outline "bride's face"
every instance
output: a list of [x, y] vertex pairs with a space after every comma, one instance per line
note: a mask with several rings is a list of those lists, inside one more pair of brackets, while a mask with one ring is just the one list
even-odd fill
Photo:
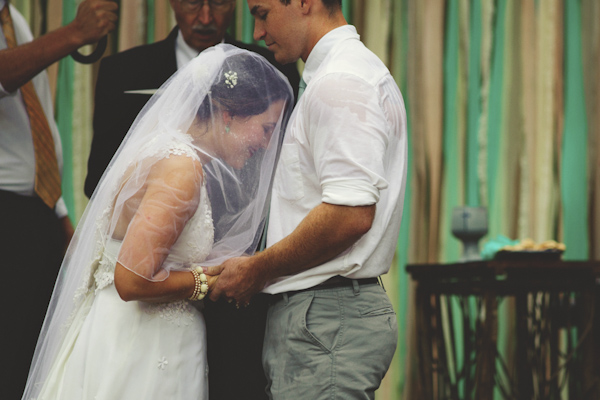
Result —
[[284, 101], [280, 100], [271, 104], [267, 110], [261, 114], [248, 117], [231, 117], [228, 122], [229, 130], [224, 132], [221, 144], [221, 157], [223, 161], [235, 169], [242, 169], [246, 163], [258, 150], [267, 148], [284, 106]]

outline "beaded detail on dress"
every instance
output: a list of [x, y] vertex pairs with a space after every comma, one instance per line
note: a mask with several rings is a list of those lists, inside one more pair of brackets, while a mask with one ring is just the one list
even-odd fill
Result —
[[193, 321], [193, 313], [194, 307], [186, 300], [166, 303], [153, 303], [139, 302], [140, 307], [146, 314], [155, 315], [177, 326], [189, 326]]

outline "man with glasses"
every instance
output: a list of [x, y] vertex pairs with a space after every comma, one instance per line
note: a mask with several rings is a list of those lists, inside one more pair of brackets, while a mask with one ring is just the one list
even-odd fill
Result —
[[[237, 41], [227, 35], [226, 31], [232, 21], [235, 9], [235, 0], [170, 0], [177, 24], [165, 40], [141, 46], [104, 58], [100, 65], [95, 95], [94, 134], [88, 165], [88, 173], [85, 184], [85, 194], [90, 197], [103, 173], [135, 118], [154, 92], [175, 72], [206, 48], [224, 42], [261, 54], [280, 70], [288, 79], [295, 91], [300, 80], [296, 65], [283, 66], [276, 62], [271, 52], [262, 47]], [[210, 400], [227, 400], [239, 398], [256, 399], [266, 398], [264, 389], [266, 384], [261, 362], [261, 353], [267, 305], [263, 299], [257, 297], [249, 307], [238, 309], [224, 301], [214, 302], [207, 301], [204, 312], [207, 328]], [[219, 201], [211, 198], [212, 202]]]

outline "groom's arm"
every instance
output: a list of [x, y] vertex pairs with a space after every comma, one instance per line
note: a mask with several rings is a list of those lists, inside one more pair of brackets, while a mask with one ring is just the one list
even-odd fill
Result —
[[352, 207], [322, 203], [311, 211], [291, 234], [264, 251], [251, 257], [232, 258], [219, 266], [205, 269], [208, 275], [220, 274], [216, 284], [211, 289], [210, 299], [216, 300], [221, 296], [234, 299], [243, 304], [247, 303], [252, 296], [262, 290], [267, 283], [279, 277], [295, 274], [322, 264], [332, 259], [354, 244], [358, 240], [370, 229], [375, 215], [376, 205]]

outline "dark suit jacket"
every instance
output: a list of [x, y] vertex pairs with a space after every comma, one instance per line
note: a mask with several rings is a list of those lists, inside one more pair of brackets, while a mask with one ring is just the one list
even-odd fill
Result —
[[[175, 42], [178, 32], [176, 27], [165, 40], [148, 45], [141, 46], [104, 58], [100, 65], [95, 95], [94, 130], [91, 152], [88, 162], [88, 173], [85, 184], [85, 194], [90, 197], [109, 163], [134, 120], [151, 96], [144, 94], [131, 94], [124, 91], [159, 88], [176, 70]], [[207, 346], [209, 369], [209, 396], [211, 400], [254, 399], [266, 399], [265, 389], [266, 379], [263, 372], [261, 358], [268, 296], [259, 294], [253, 298], [251, 305], [247, 308], [238, 309], [222, 300], [216, 303], [206, 300], [204, 312], [207, 329]], [[294, 64], [283, 66], [276, 63], [271, 52], [262, 47], [242, 43], [226, 37], [225, 42], [263, 55], [288, 78], [296, 96], [300, 77]], [[212, 203], [219, 200], [211, 198]]]

